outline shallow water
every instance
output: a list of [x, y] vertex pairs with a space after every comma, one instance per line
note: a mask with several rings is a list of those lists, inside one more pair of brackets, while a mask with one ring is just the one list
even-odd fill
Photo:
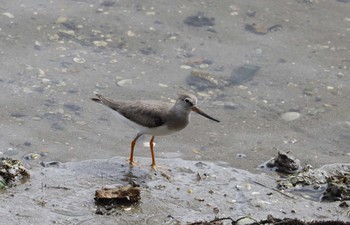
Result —
[[[191, 124], [184, 130], [174, 135], [156, 138], [156, 158], [199, 160], [211, 162], [225, 162], [229, 166], [258, 173], [257, 166], [277, 154], [278, 150], [289, 151], [304, 164], [310, 164], [316, 167], [330, 163], [350, 161], [349, 140], [349, 111], [350, 107], [349, 72], [349, 17], [350, 3], [338, 1], [298, 1], [280, 2], [265, 0], [257, 2], [246, 1], [170, 2], [154, 1], [150, 2], [116, 1], [29, 1], [6, 1], [2, 3], [0, 26], [0, 151], [5, 156], [23, 160], [34, 153], [36, 160], [24, 160], [27, 165], [36, 167], [40, 161], [70, 162], [128, 156], [130, 143], [136, 134], [135, 130], [116, 120], [109, 110], [89, 100], [96, 92], [115, 99], [150, 99], [168, 101], [174, 100], [178, 91], [189, 91], [199, 97], [199, 106], [210, 115], [220, 120], [219, 124], [196, 115], [192, 116]], [[149, 137], [143, 137], [136, 146], [135, 157], [150, 157], [149, 149], [145, 143], [149, 142]], [[193, 83], [190, 78], [192, 69], [203, 70], [205, 79]], [[297, 113], [296, 119], [283, 119], [286, 112]], [[247, 25], [260, 30], [246, 30]], [[40, 212], [30, 211], [35, 215]]]

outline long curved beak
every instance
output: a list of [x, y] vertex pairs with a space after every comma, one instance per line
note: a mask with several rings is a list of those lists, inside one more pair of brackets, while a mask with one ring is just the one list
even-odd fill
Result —
[[216, 122], [220, 122], [220, 121], [212, 117], [205, 113], [201, 110], [198, 108], [194, 106], [192, 109], [192, 111], [193, 111], [207, 118]]

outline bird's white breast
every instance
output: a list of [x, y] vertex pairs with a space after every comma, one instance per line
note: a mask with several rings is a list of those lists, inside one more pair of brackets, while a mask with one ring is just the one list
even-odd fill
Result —
[[146, 134], [154, 136], [162, 136], [169, 135], [178, 131], [180, 130], [177, 130], [169, 129], [167, 125], [163, 125], [161, 126], [152, 128], [144, 127], [140, 130], [140, 133]]

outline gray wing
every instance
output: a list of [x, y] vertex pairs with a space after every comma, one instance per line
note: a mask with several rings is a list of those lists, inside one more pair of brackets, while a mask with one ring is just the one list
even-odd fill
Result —
[[168, 104], [164, 104], [163, 102], [149, 101], [138, 101], [134, 102], [125, 102], [121, 104], [124, 107], [120, 107], [118, 110], [114, 109], [128, 119], [143, 126], [151, 128], [161, 126], [166, 123], [166, 116], [170, 108]]
[[[164, 125], [166, 122], [166, 117], [171, 106], [169, 103], [162, 102], [150, 100], [136, 101], [115, 101], [108, 99], [103, 98], [102, 96], [98, 96], [98, 102], [103, 104], [116, 111], [126, 118], [136, 123], [146, 127], [152, 128]], [[97, 100], [92, 99], [95, 101]]]

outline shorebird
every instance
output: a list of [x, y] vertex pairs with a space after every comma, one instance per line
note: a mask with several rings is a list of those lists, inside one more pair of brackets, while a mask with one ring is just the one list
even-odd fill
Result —
[[150, 146], [152, 161], [151, 167], [155, 170], [156, 166], [154, 152], [154, 137], [159, 136], [168, 135], [179, 131], [185, 128], [189, 123], [191, 110], [207, 118], [216, 122], [220, 122], [220, 121], [210, 116], [197, 107], [197, 98], [191, 94], [179, 94], [175, 104], [165, 102], [150, 100], [122, 101], [117, 101], [105, 98], [101, 94], [96, 94], [96, 97], [90, 99], [108, 107], [116, 112], [120, 116], [127, 119], [128, 124], [138, 129], [138, 133], [131, 143], [131, 148], [129, 160], [130, 165], [134, 165], [134, 148], [137, 141], [143, 134], [151, 135]]

